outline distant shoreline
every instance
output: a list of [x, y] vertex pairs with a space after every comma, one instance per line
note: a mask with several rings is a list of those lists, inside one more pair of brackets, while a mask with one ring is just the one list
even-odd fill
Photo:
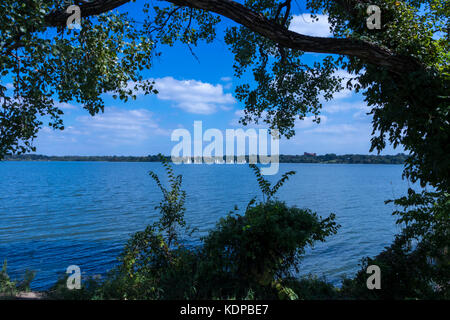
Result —
[[[279, 155], [279, 163], [308, 163], [331, 164], [404, 164], [407, 157], [407, 155], [401, 153], [396, 155], [372, 155], [350, 154], [342, 155], [330, 154], [311, 156], [313, 155]], [[160, 158], [158, 155], [140, 156], [51, 156], [31, 154], [26, 154], [24, 155], [7, 155], [3, 161], [39, 161], [43, 162], [54, 161], [103, 162], [160, 162]], [[245, 157], [248, 163], [248, 156]]]

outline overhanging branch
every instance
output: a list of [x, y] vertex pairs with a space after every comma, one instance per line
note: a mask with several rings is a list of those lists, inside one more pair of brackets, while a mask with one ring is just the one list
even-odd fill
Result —
[[[384, 67], [390, 71], [398, 74], [402, 74], [419, 69], [421, 66], [417, 61], [411, 58], [397, 55], [389, 50], [370, 43], [366, 41], [346, 38], [332, 38], [316, 37], [299, 34], [288, 29], [274, 21], [268, 19], [261, 14], [250, 9], [241, 4], [231, 0], [165, 0], [168, 2], [181, 7], [186, 7], [205, 10], [211, 12], [224, 16], [273, 41], [283, 47], [308, 52], [331, 54], [337, 54], [356, 57], [367, 63]], [[80, 6], [82, 16], [91, 16], [100, 14], [112, 10], [130, 1], [128, 0], [93, 0]], [[70, 14], [63, 12], [51, 12], [46, 19], [50, 26], [59, 26], [65, 24]]]
[[[94, 16], [110, 11], [127, 3], [131, 0], [93, 0], [91, 1], [84, 1], [79, 4], [80, 9], [81, 17], [85, 17]], [[45, 19], [50, 26], [65, 26], [70, 15], [64, 11], [54, 11], [47, 15]]]

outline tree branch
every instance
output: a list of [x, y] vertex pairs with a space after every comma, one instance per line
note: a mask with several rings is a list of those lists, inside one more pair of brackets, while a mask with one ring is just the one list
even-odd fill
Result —
[[232, 0], [166, 0], [177, 5], [201, 9], [216, 13], [226, 17], [271, 40], [286, 48], [296, 49], [307, 52], [338, 54], [357, 57], [368, 63], [385, 67], [390, 71], [399, 74], [416, 70], [421, 67], [419, 63], [411, 58], [402, 56], [398, 56], [389, 50], [361, 40], [342, 38], [328, 38], [307, 36], [296, 33], [252, 10]]
[[[423, 68], [420, 63], [411, 57], [399, 56], [387, 49], [378, 46], [366, 41], [346, 38], [327, 38], [302, 35], [289, 30], [284, 26], [274, 21], [268, 19], [261, 14], [250, 9], [241, 4], [231, 0], [165, 0], [177, 6], [204, 10], [224, 16], [273, 41], [283, 47], [308, 52], [331, 54], [337, 54], [356, 57], [367, 63], [384, 67], [390, 71], [397, 74], [402, 74]], [[94, 0], [80, 6], [82, 16], [91, 16], [100, 14], [112, 10], [130, 1], [128, 0]], [[64, 12], [52, 12], [46, 18], [47, 22], [52, 26], [56, 26], [65, 25], [67, 19], [70, 15]], [[342, 2], [338, 0], [337, 3]]]
[[[110, 11], [127, 3], [131, 0], [93, 0], [91, 1], [82, 1], [79, 5], [80, 9], [81, 17], [85, 17], [94, 16]], [[47, 15], [45, 19], [47, 23], [51, 26], [66, 26], [67, 20], [71, 14], [65, 12], [65, 8], [64, 11], [55, 11], [51, 12]]]

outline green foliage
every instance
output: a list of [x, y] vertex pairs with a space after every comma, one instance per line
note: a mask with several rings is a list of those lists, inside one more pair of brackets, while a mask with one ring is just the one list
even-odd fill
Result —
[[407, 196], [392, 201], [398, 206], [402, 206], [402, 210], [397, 210], [393, 213], [399, 217], [396, 223], [405, 225], [400, 237], [409, 244], [418, 242], [414, 249], [415, 254], [421, 257], [424, 265], [422, 269], [422, 273], [429, 282], [434, 284], [445, 297], [450, 297], [450, 255], [449, 251], [450, 245], [450, 195], [445, 192], [428, 192], [424, 191], [417, 193], [410, 188]]
[[[205, 11], [199, 10], [192, 8], [185, 8], [171, 5], [163, 7], [156, 6], [152, 7], [155, 12], [155, 17], [153, 21], [149, 23], [150, 31], [155, 32], [157, 37], [162, 44], [166, 44], [171, 46], [178, 41], [187, 45], [197, 45], [199, 40], [203, 40], [207, 43], [211, 43], [216, 37], [215, 26], [220, 20], [219, 16], [214, 16]], [[150, 9], [150, 4], [145, 4], [144, 12], [148, 12]]]
[[306, 246], [311, 245], [317, 241], [324, 241], [325, 237], [335, 233], [338, 227], [334, 221], [335, 217], [332, 213], [328, 218], [322, 219], [308, 209], [301, 209], [294, 207], [288, 207], [285, 203], [276, 201], [268, 201], [248, 208], [243, 216], [237, 215], [230, 215], [220, 220], [215, 229], [211, 230], [204, 240], [204, 267], [210, 271], [204, 276], [209, 281], [216, 281], [220, 284], [211, 289], [218, 290], [211, 295], [229, 296], [233, 291], [239, 297], [245, 295], [249, 289], [268, 289], [276, 281], [296, 268]]
[[109, 274], [107, 278], [102, 284], [101, 289], [94, 294], [101, 299], [188, 299], [195, 296], [196, 271], [196, 266], [199, 262], [195, 250], [191, 250], [181, 247], [167, 249], [161, 235], [156, 233], [151, 227], [147, 227], [145, 231], [139, 232], [134, 235], [127, 244], [122, 255], [119, 259], [121, 263], [118, 267]]
[[2, 102], [0, 110], [0, 155], [10, 152], [24, 152], [33, 149], [32, 141], [46, 120], [49, 126], [55, 129], [64, 129], [62, 118], [63, 112], [57, 103], [74, 101], [81, 103], [88, 112], [93, 115], [103, 110], [102, 93], [111, 92], [125, 101], [134, 95], [133, 90], [127, 87], [127, 82], [137, 82], [131, 87], [135, 90], [142, 90], [146, 93], [152, 92], [152, 82], [140, 81], [139, 71], [149, 67], [155, 42], [149, 37], [143, 37], [144, 33], [134, 29], [126, 14], [108, 13], [99, 16], [94, 19], [83, 17], [82, 30], [58, 28], [51, 33], [47, 32], [48, 25], [45, 18], [48, 13], [65, 7], [62, 1], [35, 0], [24, 2], [7, 0], [0, 4], [1, 55], [0, 68], [3, 77], [13, 76], [13, 93], [8, 92], [6, 86], [0, 85], [0, 95]]
[[26, 292], [30, 291], [30, 287], [31, 283], [35, 277], [36, 273], [35, 271], [27, 270], [26, 271], [23, 279], [16, 284], [17, 290], [20, 292]]
[[307, 275], [309, 276], [298, 278], [287, 278], [283, 280], [283, 284], [295, 292], [299, 299], [304, 300], [334, 300], [342, 298], [341, 292], [324, 278], [319, 278], [313, 275]]
[[[281, 47], [276, 43], [242, 26], [228, 28], [225, 39], [235, 56], [235, 73], [238, 78], [243, 76], [246, 70], [251, 69], [256, 85], [242, 84], [236, 87], [236, 97], [245, 104], [245, 114], [241, 121], [244, 125], [253, 122], [257, 123], [262, 120], [288, 137], [293, 136], [295, 120], [304, 118], [308, 114], [313, 114], [318, 123], [321, 106], [319, 98], [322, 94], [326, 100], [331, 98], [333, 93], [346, 87], [363, 93], [366, 103], [372, 108], [373, 126], [371, 149], [381, 152], [388, 142], [396, 146], [401, 145], [409, 153], [404, 174], [414, 182], [419, 180], [424, 187], [428, 183], [448, 192], [450, 172], [448, 133], [450, 129], [449, 112], [449, 38], [448, 27], [449, 5], [441, 0], [408, 1], [384, 0], [373, 1], [369, 4], [380, 6], [382, 14], [382, 30], [370, 30], [366, 27], [367, 3], [358, 1], [307, 0], [307, 9], [314, 14], [328, 14], [334, 37], [361, 40], [389, 50], [418, 68], [401, 74], [394, 73], [385, 68], [354, 57], [325, 57], [321, 64], [307, 65], [302, 58], [303, 52]], [[245, 6], [252, 8], [273, 21], [289, 27], [291, 20], [290, 1], [245, 0]], [[343, 69], [354, 75], [354, 79], [344, 81], [333, 73], [339, 69]]]
[[308, 209], [301, 209], [294, 207], [289, 207], [283, 202], [271, 200], [279, 189], [295, 172], [291, 171], [284, 173], [281, 178], [273, 187], [262, 175], [259, 168], [253, 164], [248, 165], [254, 172], [263, 195], [263, 202], [255, 204], [256, 198], [251, 199], [243, 216], [231, 213], [226, 217], [221, 219], [213, 230], [204, 238], [203, 253], [201, 268], [201, 278], [215, 285], [202, 288], [208, 290], [204, 295], [211, 296], [245, 298], [250, 290], [255, 298], [264, 298], [297, 299], [296, 293], [283, 284], [281, 280], [297, 267], [306, 246], [312, 246], [315, 241], [323, 241], [328, 236], [336, 232], [339, 226], [334, 221], [336, 215], [332, 214], [327, 218], [322, 219]]
[[163, 195], [163, 199], [155, 209], [159, 209], [161, 214], [160, 218], [156, 225], [159, 231], [166, 233], [167, 237], [166, 242], [168, 247], [178, 240], [177, 233], [177, 228], [182, 227], [186, 227], [186, 223], [184, 219], [185, 207], [184, 207], [186, 195], [185, 191], [181, 190], [182, 179], [182, 175], [175, 175], [168, 159], [160, 154], [161, 160], [169, 180], [170, 189], [165, 188], [162, 184], [157, 174], [151, 171], [149, 174], [154, 180], [160, 189]]
[[7, 273], [7, 260], [5, 259], [1, 270], [0, 271], [0, 295], [8, 297], [9, 296], [14, 296], [20, 292], [26, 292], [30, 291], [30, 285], [35, 276], [35, 272], [27, 270], [24, 277], [21, 281], [12, 281]]
[[275, 43], [241, 26], [228, 28], [225, 41], [230, 47], [235, 56], [235, 76], [239, 78], [243, 76], [246, 70], [252, 66], [253, 77], [257, 84], [255, 88], [246, 83], [238, 85], [235, 90], [236, 98], [245, 104], [245, 116], [239, 120], [244, 125], [263, 122], [273, 129], [278, 129], [281, 134], [290, 137], [295, 134], [294, 125], [297, 119], [303, 120], [306, 115], [311, 114], [315, 115], [314, 122], [320, 123], [321, 95], [327, 100], [331, 99], [333, 93], [341, 89], [339, 78], [333, 75], [336, 69], [332, 57], [325, 57], [321, 63], [316, 62], [311, 66], [305, 63], [301, 59], [303, 52], [282, 47]]
[[[399, 217], [397, 224], [404, 224], [403, 230], [396, 238], [392, 245], [375, 257], [363, 259], [361, 269], [354, 279], [346, 279], [343, 283], [343, 295], [357, 299], [450, 299], [450, 261], [448, 248], [450, 247], [450, 199], [448, 194], [443, 192], [425, 192], [417, 193], [410, 188], [408, 195], [399, 199], [389, 200], [404, 209], [393, 212]], [[366, 283], [367, 276], [366, 271], [368, 265], [378, 265], [382, 272], [382, 285], [381, 290], [367, 290]]]
[[[261, 191], [262, 191], [263, 195], [263, 201], [270, 201], [272, 197], [276, 194], [279, 188], [288, 180], [290, 176], [295, 174], [295, 171], [291, 171], [284, 173], [279, 181], [272, 187], [271, 186], [270, 182], [269, 182], [265, 179], [261, 173], [260, 169], [257, 165], [253, 164], [249, 164], [249, 167], [253, 170], [255, 174]], [[251, 203], [253, 203], [253, 199]]]
[[361, 2], [350, 9], [345, 7], [335, 5], [334, 1], [320, 0], [312, 0], [307, 3], [316, 12], [323, 10], [328, 12], [335, 36], [362, 39], [386, 48], [406, 59], [411, 58], [423, 66], [400, 75], [391, 73], [381, 67], [372, 65], [355, 58], [342, 59], [342, 66], [350, 72], [358, 75], [356, 81], [348, 81], [347, 86], [363, 93], [367, 104], [372, 107], [373, 121], [373, 134], [371, 150], [382, 151], [388, 142], [395, 146], [400, 145], [411, 155], [406, 162], [404, 175], [412, 181], [420, 181], [423, 187], [428, 183], [448, 193], [450, 182], [450, 168], [448, 135], [450, 131], [448, 94], [449, 90], [449, 66], [448, 62], [449, 42], [448, 24], [449, 8], [445, 1], [437, 0], [411, 1], [382, 0], [370, 2], [381, 7], [382, 17], [381, 30], [370, 30], [364, 26], [366, 5]]
[[[143, 79], [142, 71], [151, 68], [153, 58], [161, 55], [156, 49], [157, 44], [171, 45], [176, 41], [195, 45], [202, 40], [209, 42], [215, 37], [214, 26], [220, 20], [207, 12], [194, 9], [169, 6], [159, 7], [145, 3], [143, 11], [148, 14], [144, 22], [137, 21], [128, 14], [111, 11], [95, 16], [82, 16], [82, 30], [71, 30], [63, 26], [53, 27], [48, 15], [63, 11], [69, 6], [66, 0], [35, 0], [21, 1], [5, 0], [0, 3], [0, 71], [1, 75], [0, 94], [0, 159], [9, 153], [22, 153], [35, 150], [33, 140], [45, 124], [54, 129], [64, 130], [61, 103], [78, 102], [92, 115], [104, 111], [103, 93], [108, 93], [124, 102], [136, 98], [137, 92], [146, 94], [157, 93], [153, 86], [153, 81]], [[13, 90], [8, 90], [6, 82], [11, 78]]]
[[10, 279], [7, 273], [7, 262], [5, 258], [2, 268], [0, 272], [0, 294], [13, 295], [17, 292], [16, 283]]
[[82, 277], [81, 285], [81, 289], [68, 289], [67, 284], [67, 280], [69, 276], [65, 274], [62, 276], [60, 276], [56, 283], [46, 292], [46, 299], [53, 300], [89, 300], [98, 298], [97, 294], [102, 291], [101, 288], [101, 283], [98, 277], [95, 276], [91, 277]]
[[[426, 258], [420, 250], [413, 250], [409, 241], [401, 236], [397, 236], [392, 245], [373, 258], [364, 258], [361, 264], [361, 268], [353, 279], [344, 279], [342, 285], [342, 295], [347, 298], [356, 299], [360, 300], [365, 299], [375, 300], [382, 299], [396, 300], [415, 299], [430, 299], [443, 298], [446, 296], [436, 291], [431, 280], [429, 272], [429, 266]], [[368, 290], [366, 282], [369, 275], [366, 272], [368, 265], [376, 265], [380, 267], [381, 271], [381, 289], [377, 290]]]

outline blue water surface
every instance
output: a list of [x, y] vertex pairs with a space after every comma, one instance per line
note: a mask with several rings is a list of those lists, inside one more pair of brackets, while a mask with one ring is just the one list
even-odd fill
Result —
[[[103, 274], [114, 266], [125, 242], [132, 233], [143, 229], [158, 218], [158, 213], [154, 208], [161, 199], [161, 192], [147, 173], [152, 170], [164, 177], [161, 163], [61, 162], [0, 162], [0, 261], [7, 259], [9, 274], [14, 278], [21, 278], [27, 269], [38, 272], [32, 284], [33, 290], [50, 288], [69, 265], [79, 265], [84, 275]], [[394, 206], [384, 204], [385, 200], [405, 195], [409, 184], [401, 178], [403, 167], [398, 165], [338, 164], [280, 164], [280, 173], [268, 179], [274, 181], [284, 172], [291, 170], [298, 172], [279, 190], [278, 197], [289, 204], [312, 209], [324, 217], [334, 212], [341, 227], [336, 235], [329, 237], [327, 242], [317, 244], [312, 250], [308, 250], [300, 266], [301, 274], [316, 274], [338, 284], [343, 276], [350, 276], [357, 270], [361, 257], [374, 255], [390, 244], [400, 227], [395, 225]], [[175, 165], [175, 172], [183, 175], [183, 186], [187, 193], [186, 218], [189, 225], [199, 229], [188, 242], [195, 245], [200, 243], [199, 239], [236, 205], [243, 210], [253, 196], [262, 196], [253, 173], [246, 165], [205, 165]]]

